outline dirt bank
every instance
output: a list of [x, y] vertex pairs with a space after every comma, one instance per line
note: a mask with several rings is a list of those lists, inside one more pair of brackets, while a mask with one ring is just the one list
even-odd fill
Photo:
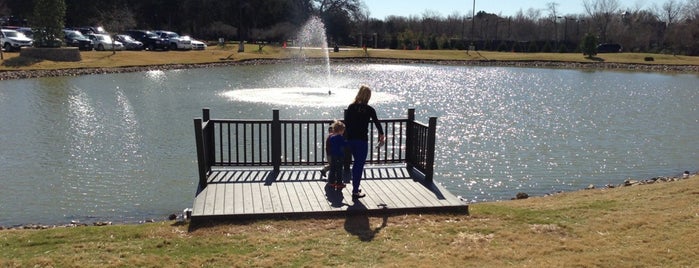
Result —
[[[377, 58], [332, 58], [333, 63], [373, 63], [396, 64], [433, 64], [463, 66], [494, 66], [576, 69], [622, 70], [648, 72], [668, 72], [691, 73], [699, 73], [699, 66], [689, 65], [632, 64], [595, 62], [591, 63], [544, 61], [495, 61], [491, 60], [477, 61], [433, 60], [409, 59]], [[270, 64], [294, 62], [296, 59], [256, 59], [240, 61], [225, 61], [213, 63], [193, 64], [176, 64], [120, 67], [114, 68], [78, 68], [68, 69], [0, 71], [0, 80], [21, 79], [44, 77], [72, 76], [117, 73], [140, 72], [154, 70], [165, 70], [199, 68], [206, 68], [224, 66]]]

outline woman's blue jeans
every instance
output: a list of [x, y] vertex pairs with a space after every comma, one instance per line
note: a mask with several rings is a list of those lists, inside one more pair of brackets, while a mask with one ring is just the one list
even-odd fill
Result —
[[353, 185], [352, 193], [358, 193], [363, 173], [365, 163], [367, 158], [368, 150], [368, 142], [363, 140], [350, 140], [348, 141], [350, 149], [353, 157], [352, 174], [352, 187]]

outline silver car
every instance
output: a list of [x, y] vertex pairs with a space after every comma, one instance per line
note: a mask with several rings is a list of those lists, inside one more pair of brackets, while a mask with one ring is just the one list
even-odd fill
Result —
[[105, 34], [88, 34], [88, 38], [93, 41], [95, 49], [99, 51], [110, 50], [118, 50], [120, 51], [125, 49], [125, 46], [120, 42], [113, 39], [109, 35]]

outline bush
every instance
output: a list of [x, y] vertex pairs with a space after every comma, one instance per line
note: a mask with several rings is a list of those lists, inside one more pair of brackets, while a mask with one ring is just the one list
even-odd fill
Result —
[[504, 52], [508, 50], [508, 46], [505, 41], [501, 42], [500, 43], [497, 48], [497, 51], [502, 52]]
[[552, 47], [550, 42], [548, 40], [544, 45], [542, 49], [541, 48], [541, 52], [552, 52]]
[[558, 52], [561, 53], [567, 53], [568, 51], [568, 49], [566, 45], [565, 44], [561, 44], [558, 48]]
[[654, 61], [654, 58], [652, 57], [646, 57], [645, 56], [644, 61]]
[[527, 52], [539, 52], [538, 47], [536, 43], [537, 42], [530, 42], [528, 47]]

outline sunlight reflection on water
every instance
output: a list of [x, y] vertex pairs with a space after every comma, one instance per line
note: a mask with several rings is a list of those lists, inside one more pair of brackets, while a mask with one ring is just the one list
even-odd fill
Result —
[[371, 104], [376, 108], [379, 118], [405, 118], [407, 109], [415, 108], [417, 121], [426, 122], [428, 117], [438, 117], [435, 168], [435, 181], [468, 201], [507, 200], [520, 191], [537, 195], [595, 185], [616, 184], [629, 177], [645, 178], [696, 169], [699, 158], [697, 134], [699, 130], [697, 76], [681, 75], [492, 67], [478, 67], [395, 64], [332, 64], [330, 75], [322, 65], [280, 64], [260, 66], [243, 66], [87, 76], [0, 81], [0, 168], [3, 185], [0, 189], [0, 208], [8, 217], [0, 219], [0, 225], [31, 222], [63, 222], [75, 219], [99, 219], [121, 221], [136, 221], [169, 214], [190, 206], [196, 183], [197, 172], [191, 120], [200, 116], [202, 107], [210, 108], [214, 118], [270, 119], [272, 109], [280, 108], [282, 119], [336, 119], [342, 117], [343, 108], [352, 102], [359, 85], [365, 84], [373, 89]]
[[[316, 88], [301, 87], [289, 87], [285, 88], [266, 88], [244, 89], [231, 90], [221, 93], [221, 95], [228, 98], [233, 101], [251, 102], [255, 102], [280, 105], [295, 106], [329, 107], [346, 106], [355, 96], [358, 90], [354, 89], [325, 87]], [[381, 92], [376, 92], [372, 94], [371, 102], [375, 104], [387, 103], [400, 99], [392, 94]]]

